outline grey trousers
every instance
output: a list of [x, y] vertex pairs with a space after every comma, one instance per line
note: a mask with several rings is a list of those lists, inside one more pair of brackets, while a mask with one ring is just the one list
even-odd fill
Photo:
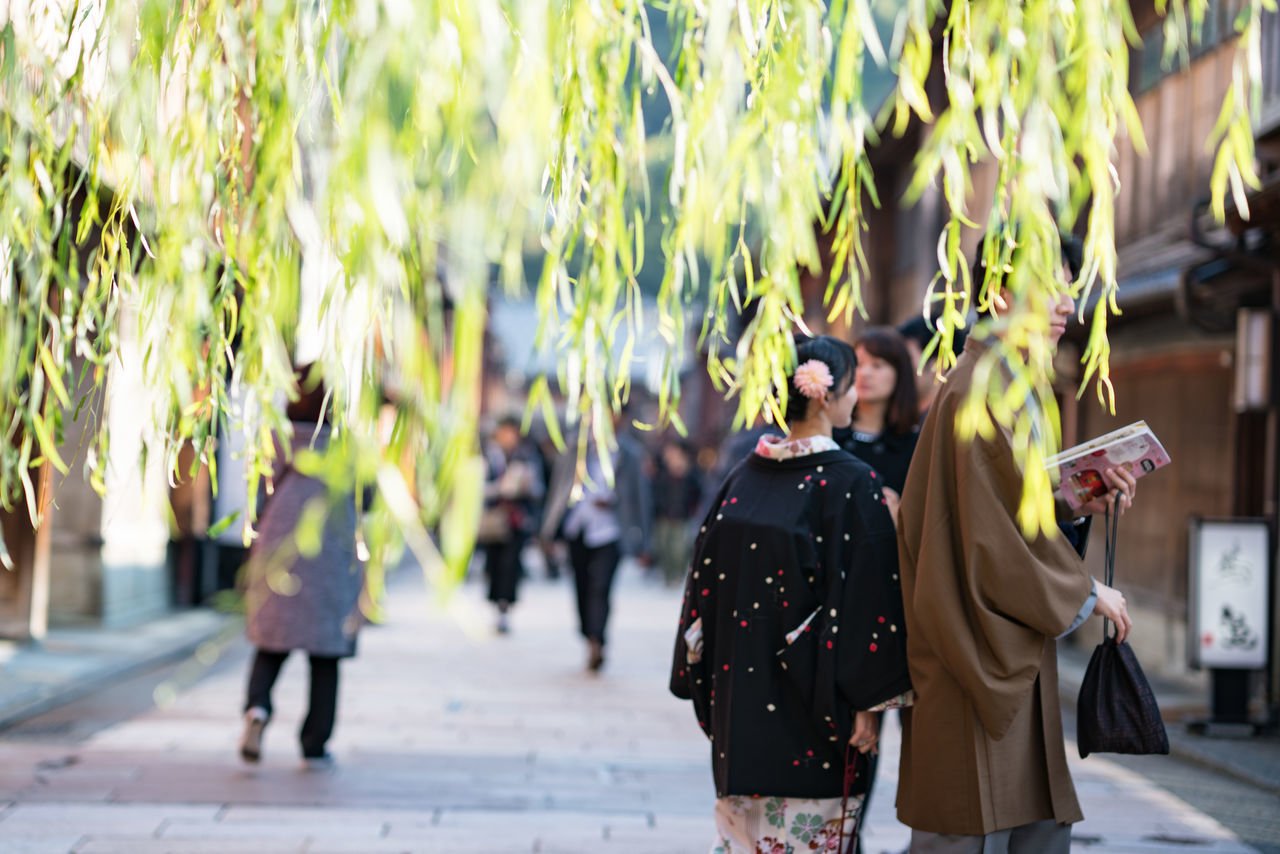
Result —
[[1071, 825], [1057, 824], [1052, 819], [998, 831], [983, 836], [938, 834], [912, 829], [910, 854], [1069, 854], [1071, 838]]

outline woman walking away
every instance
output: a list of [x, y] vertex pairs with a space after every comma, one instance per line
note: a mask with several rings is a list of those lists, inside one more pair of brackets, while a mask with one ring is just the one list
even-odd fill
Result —
[[901, 334], [889, 327], [874, 327], [866, 331], [855, 343], [857, 366], [854, 385], [857, 393], [857, 403], [854, 409], [851, 430], [836, 432], [843, 448], [868, 464], [884, 479], [884, 483], [892, 490], [891, 507], [901, 492], [918, 437], [917, 393], [909, 350]]
[[670, 686], [676, 696], [692, 700], [699, 723], [709, 738], [716, 791], [714, 851], [735, 854], [792, 850], [845, 851], [852, 844], [867, 787], [866, 757], [877, 749], [879, 709], [911, 703], [894, 526], [886, 507], [882, 480], [869, 466], [837, 447], [831, 429], [849, 425], [856, 396], [852, 381], [857, 359], [848, 343], [824, 336], [799, 343], [795, 369], [787, 384], [787, 437], [766, 437], [726, 478], [697, 537], [676, 640]]
[[[292, 465], [298, 454], [310, 448], [323, 455], [329, 449], [330, 429], [324, 414], [325, 388], [303, 368], [298, 371], [299, 397], [286, 410], [294, 432], [287, 448], [279, 443], [273, 494], [265, 503], [246, 565], [247, 636], [257, 649], [249, 677], [240, 752], [245, 762], [259, 762], [263, 732], [272, 715], [272, 688], [290, 651], [306, 651], [310, 660], [310, 690], [308, 712], [300, 730], [301, 753], [306, 767], [322, 768], [333, 763], [326, 747], [335, 723], [339, 658], [353, 656], [360, 621], [359, 602], [364, 581], [363, 568], [356, 556], [356, 496], [331, 496], [325, 482], [302, 474]], [[308, 507], [318, 502], [328, 505], [318, 548], [312, 555], [302, 555], [294, 534]]]
[[[645, 449], [624, 427], [627, 409], [613, 416], [617, 449], [608, 453], [608, 465], [594, 442], [580, 471], [576, 457], [572, 452], [562, 455], [553, 472], [542, 524], [542, 540], [548, 543], [557, 538], [566, 541], [573, 574], [580, 631], [588, 645], [587, 669], [594, 674], [602, 670], [613, 583], [622, 556], [636, 557], [643, 566], [650, 562], [652, 533], [652, 485], [644, 473]], [[581, 482], [580, 495], [570, 507], [576, 480]], [[609, 484], [605, 473], [612, 467], [614, 484]]]

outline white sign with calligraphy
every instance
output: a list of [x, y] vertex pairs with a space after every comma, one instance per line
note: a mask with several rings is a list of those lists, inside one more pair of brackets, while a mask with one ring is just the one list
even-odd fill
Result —
[[1189, 643], [1193, 666], [1232, 669], [1263, 669], [1267, 665], [1268, 637], [1269, 530], [1265, 521], [1251, 520], [1216, 521], [1192, 520], [1188, 555], [1190, 566], [1190, 608]]

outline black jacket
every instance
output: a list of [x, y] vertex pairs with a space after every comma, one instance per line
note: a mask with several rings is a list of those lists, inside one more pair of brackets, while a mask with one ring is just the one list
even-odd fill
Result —
[[[840, 796], [853, 714], [895, 697], [909, 688], [894, 526], [884, 504], [878, 475], [844, 451], [833, 450], [777, 462], [752, 454], [727, 477], [698, 536], [675, 645], [670, 687], [675, 696], [692, 700], [700, 725], [710, 738], [717, 795], [757, 795], [820, 798]], [[686, 634], [701, 626], [701, 656], [691, 655]], [[866, 790], [866, 774], [854, 783], [854, 794]]]

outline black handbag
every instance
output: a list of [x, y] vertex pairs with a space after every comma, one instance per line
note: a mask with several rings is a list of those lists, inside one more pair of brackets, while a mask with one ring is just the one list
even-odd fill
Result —
[[[1115, 637], [1110, 635], [1110, 621], [1104, 618], [1104, 640], [1096, 648], [1087, 667], [1077, 702], [1077, 745], [1082, 759], [1092, 753], [1149, 754], [1169, 754], [1169, 744], [1155, 696], [1129, 643], [1117, 643]], [[1105, 584], [1113, 585], [1118, 515], [1109, 511], [1106, 516]]]

